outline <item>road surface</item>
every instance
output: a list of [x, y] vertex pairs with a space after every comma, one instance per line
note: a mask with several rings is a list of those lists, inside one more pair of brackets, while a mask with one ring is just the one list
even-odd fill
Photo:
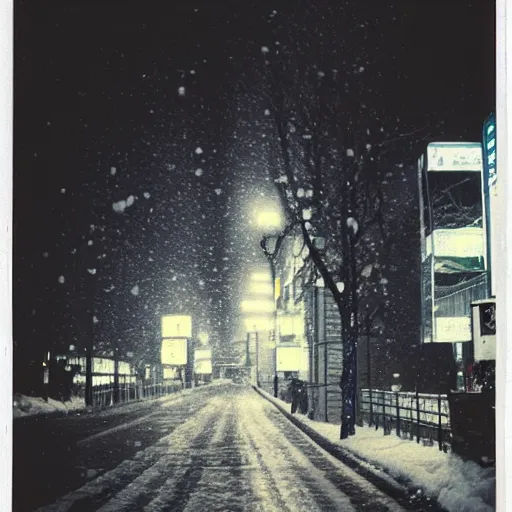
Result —
[[[15, 428], [15, 469], [14, 510], [75, 511], [184, 511], [188, 512], [205, 511], [305, 512], [322, 511], [400, 511], [401, 506], [319, 447], [289, 421], [270, 403], [247, 386], [226, 384], [195, 390], [187, 395], [151, 404], [126, 406], [100, 414], [26, 422]], [[44, 443], [44, 453], [34, 448]], [[37, 428], [44, 431], [38, 442]], [[49, 439], [59, 440], [49, 447]]]

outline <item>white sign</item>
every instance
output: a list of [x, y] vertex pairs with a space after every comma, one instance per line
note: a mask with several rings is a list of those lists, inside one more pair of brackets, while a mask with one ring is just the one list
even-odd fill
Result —
[[302, 362], [302, 348], [298, 346], [280, 346], [276, 348], [276, 371], [292, 371], [296, 372], [301, 370], [303, 365]]
[[298, 314], [293, 315], [283, 315], [278, 317], [278, 323], [280, 336], [284, 336], [299, 335], [303, 334], [304, 328], [304, 324], [302, 316]]
[[435, 321], [434, 342], [439, 342], [454, 343], [471, 341], [471, 321], [470, 317], [460, 316], [458, 317], [436, 317]]
[[161, 324], [162, 338], [190, 338], [192, 335], [192, 319], [190, 316], [178, 315], [167, 315], [161, 317]]
[[472, 171], [483, 172], [483, 166], [482, 147], [480, 143], [432, 143], [427, 146], [427, 171]]
[[194, 355], [194, 374], [212, 374], [212, 356], [211, 349], [196, 349]]
[[[496, 348], [495, 301], [490, 300], [486, 301], [479, 301], [471, 305], [472, 316], [474, 351], [474, 357], [475, 361], [496, 360]], [[481, 313], [488, 312], [487, 318]]]
[[[454, 229], [436, 229], [433, 233], [433, 248], [436, 257], [485, 257], [485, 245], [484, 230], [479, 227], [465, 227]], [[431, 254], [432, 248], [431, 234], [427, 238], [427, 256]]]
[[161, 363], [164, 365], [181, 366], [187, 364], [187, 338], [174, 338], [170, 339], [162, 339], [161, 356]]

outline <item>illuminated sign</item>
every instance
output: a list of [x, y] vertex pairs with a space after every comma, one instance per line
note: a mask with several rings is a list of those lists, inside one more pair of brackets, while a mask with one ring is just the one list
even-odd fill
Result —
[[471, 320], [469, 316], [460, 316], [458, 317], [436, 317], [435, 321], [434, 342], [456, 343], [461, 342], [471, 341]]
[[167, 315], [161, 317], [161, 324], [162, 338], [190, 338], [192, 335], [192, 320], [190, 316], [174, 315]]
[[194, 355], [194, 373], [199, 374], [212, 374], [212, 354], [211, 349], [196, 349]]
[[299, 335], [303, 334], [304, 330], [304, 324], [302, 316], [298, 314], [293, 315], [283, 315], [278, 318], [279, 332], [281, 336]]
[[484, 124], [483, 143], [484, 165], [484, 174], [488, 188], [491, 188], [496, 185], [497, 178], [496, 159], [496, 122], [494, 114], [491, 114]]
[[301, 347], [297, 346], [280, 346], [276, 348], [276, 371], [299, 371], [303, 369], [303, 351]]
[[485, 254], [485, 248], [484, 229], [477, 227], [466, 227], [455, 229], [436, 229], [433, 233], [433, 240], [431, 240], [431, 234], [427, 238], [427, 242], [426, 247], [428, 256], [432, 253], [432, 243], [436, 257], [457, 257], [461, 258], [468, 257], [483, 257]]
[[482, 147], [480, 143], [432, 143], [427, 146], [427, 171], [482, 171]]
[[241, 304], [241, 308], [243, 312], [252, 313], [273, 313], [275, 306], [273, 302], [269, 300], [244, 300]]
[[187, 364], [187, 338], [174, 338], [172, 339], [163, 339], [161, 349], [161, 362], [163, 365], [180, 366]]

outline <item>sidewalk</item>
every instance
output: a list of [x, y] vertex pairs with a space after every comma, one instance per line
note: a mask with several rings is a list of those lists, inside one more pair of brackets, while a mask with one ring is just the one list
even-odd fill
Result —
[[[356, 435], [343, 441], [339, 439], [340, 426], [312, 420], [301, 414], [290, 415], [290, 404], [274, 397], [261, 389], [253, 388], [271, 402], [297, 426], [312, 438], [324, 449], [372, 482], [379, 488], [399, 501], [403, 501], [404, 493], [419, 500], [436, 502], [447, 512], [491, 512], [495, 510], [495, 468], [483, 468], [474, 462], [464, 460], [452, 453], [440, 452], [437, 445], [430, 447], [397, 437], [394, 433], [384, 436], [382, 429], [376, 430], [367, 426], [363, 427], [356, 427]], [[433, 509], [440, 509], [434, 505]]]

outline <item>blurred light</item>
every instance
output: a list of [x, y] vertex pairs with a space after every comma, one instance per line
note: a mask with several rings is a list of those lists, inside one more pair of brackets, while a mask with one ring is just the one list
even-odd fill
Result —
[[241, 308], [243, 312], [252, 313], [272, 313], [275, 307], [273, 301], [269, 300], [244, 300], [241, 304]]
[[200, 332], [198, 336], [199, 341], [203, 344], [207, 344], [209, 340], [209, 336], [207, 332]]
[[251, 279], [252, 281], [265, 282], [271, 282], [271, 278], [268, 272], [255, 272], [251, 274]]
[[247, 332], [266, 331], [270, 331], [273, 327], [273, 323], [270, 317], [264, 316], [253, 316], [251, 317], [246, 317], [244, 320], [245, 328]]
[[266, 282], [253, 282], [250, 286], [250, 291], [253, 293], [263, 295], [272, 296], [273, 290], [273, 288], [271, 284]]
[[280, 212], [276, 210], [264, 210], [257, 213], [256, 218], [256, 222], [258, 227], [265, 229], [273, 229], [277, 230], [281, 228], [282, 224], [282, 218]]

